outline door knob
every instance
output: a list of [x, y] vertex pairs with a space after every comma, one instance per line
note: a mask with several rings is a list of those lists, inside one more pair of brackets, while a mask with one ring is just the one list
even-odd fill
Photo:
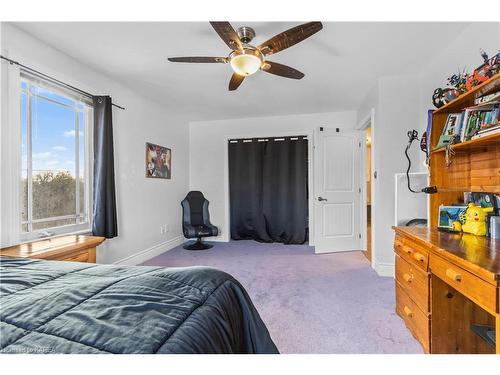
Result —
[[319, 199], [317, 200], [321, 202], [322, 201], [326, 201], [328, 200], [324, 198], [320, 196], [321, 197], [316, 198]]

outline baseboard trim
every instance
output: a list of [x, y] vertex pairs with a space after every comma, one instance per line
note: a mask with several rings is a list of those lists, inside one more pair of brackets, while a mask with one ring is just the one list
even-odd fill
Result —
[[153, 246], [127, 257], [117, 261], [113, 264], [130, 265], [138, 265], [143, 263], [148, 260], [153, 258], [180, 245], [184, 242], [184, 236], [179, 236], [173, 238], [169, 240]]
[[202, 239], [204, 240], [202, 241], [211, 242], [229, 242], [229, 239], [225, 237], [207, 237]]
[[386, 277], [390, 277], [394, 278], [395, 274], [395, 265], [396, 264], [392, 263], [374, 262], [372, 264], [373, 269], [376, 271], [379, 276]]

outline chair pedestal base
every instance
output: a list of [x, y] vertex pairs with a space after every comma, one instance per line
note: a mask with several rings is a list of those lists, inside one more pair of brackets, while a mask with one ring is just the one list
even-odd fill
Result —
[[202, 242], [201, 238], [198, 238], [197, 241], [193, 242], [189, 242], [185, 245], [183, 247], [184, 249], [189, 250], [204, 250], [209, 249], [213, 247], [213, 245]]

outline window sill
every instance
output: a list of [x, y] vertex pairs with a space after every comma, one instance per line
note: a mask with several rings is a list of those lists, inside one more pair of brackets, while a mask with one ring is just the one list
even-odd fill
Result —
[[55, 234], [50, 236], [33, 238], [22, 238], [24, 237], [22, 234], [19, 244], [24, 244], [51, 239], [71, 235], [92, 235], [92, 231], [90, 229], [86, 229], [84, 230], [79, 230], [70, 232], [60, 233]]

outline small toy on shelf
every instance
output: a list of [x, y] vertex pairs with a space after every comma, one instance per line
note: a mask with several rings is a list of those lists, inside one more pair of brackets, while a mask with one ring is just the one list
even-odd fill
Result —
[[437, 108], [439, 108], [443, 106], [447, 103], [454, 99], [458, 96], [458, 92], [456, 89], [452, 88], [436, 88], [433, 94], [432, 99], [433, 105]]
[[460, 232], [462, 229], [462, 225], [460, 221], [455, 221], [452, 223], [452, 227], [451, 231], [456, 232]]
[[467, 91], [466, 84], [466, 76], [465, 69], [463, 73], [454, 74], [450, 77], [448, 78], [448, 82], [450, 86], [454, 87], [458, 92], [459, 96]]
[[449, 87], [435, 89], [432, 96], [432, 103], [436, 108], [440, 108], [449, 102], [455, 99], [466, 92], [472, 89], [476, 86], [488, 80], [496, 74], [500, 73], [500, 51], [491, 58], [482, 50], [479, 51], [483, 59], [483, 64], [478, 67], [470, 74], [462, 73], [454, 74], [447, 79]]
[[472, 74], [467, 74], [466, 79], [466, 87], [467, 91], [492, 77], [494, 75], [500, 72], [500, 52], [491, 58], [482, 50], [480, 50], [481, 55], [483, 58], [483, 64], [474, 70]]
[[488, 213], [493, 212], [494, 208], [492, 207], [483, 208], [479, 206], [477, 206], [473, 203], [469, 203], [467, 207], [466, 213], [465, 224], [461, 225], [462, 232], [473, 234], [477, 236], [485, 236], [487, 232], [487, 226], [486, 221]]

